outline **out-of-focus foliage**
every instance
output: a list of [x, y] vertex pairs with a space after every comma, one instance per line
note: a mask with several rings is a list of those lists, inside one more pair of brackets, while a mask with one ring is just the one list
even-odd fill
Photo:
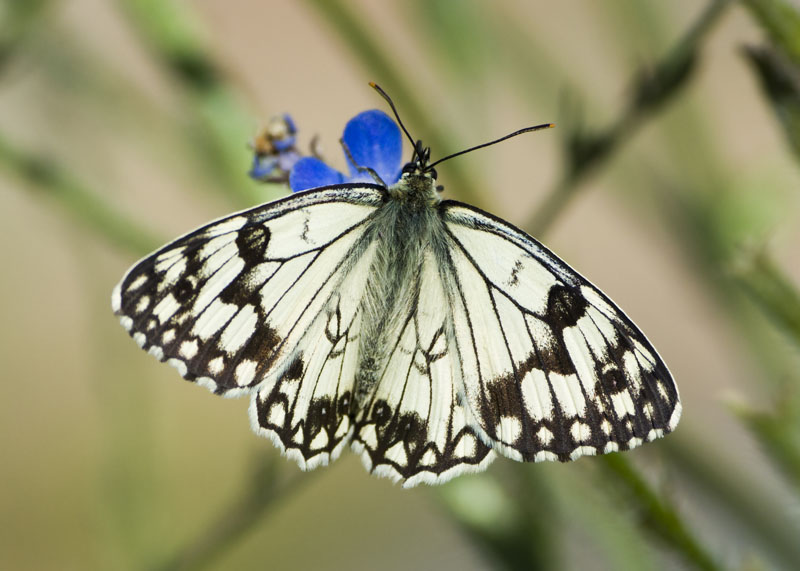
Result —
[[[794, 151], [800, 155], [800, 64], [795, 63], [785, 55], [784, 50], [768, 47], [750, 47], [745, 52], [752, 63], [761, 80], [765, 92], [770, 99], [774, 109], [783, 127], [790, 144]], [[796, 31], [800, 35], [800, 28]]]
[[791, 60], [797, 65], [800, 65], [800, 13], [796, 4], [788, 0], [743, 0], [744, 5], [759, 23], [770, 39], [771, 43], [784, 53]]
[[[585, 2], [535, 6], [528, 3], [433, 0], [375, 3], [317, 0], [267, 7], [244, 2], [126, 0], [102, 4], [37, 1], [0, 3], [0, 163], [6, 232], [1, 302], [6, 324], [0, 352], [7, 369], [0, 408], [5, 484], [0, 495], [0, 567], [5, 568], [455, 568], [553, 569], [796, 568], [800, 558], [800, 490], [800, 294], [796, 283], [800, 166], [800, 11], [787, 0], [756, 0], [625, 4]], [[639, 451], [555, 466], [499, 461], [485, 474], [460, 478], [439, 488], [405, 491], [367, 476], [345, 456], [333, 467], [302, 475], [264, 442], [249, 440], [242, 408], [191, 389], [140, 355], [111, 320], [107, 298], [122, 270], [165, 239], [218, 214], [280, 196], [285, 189], [248, 180], [251, 156], [246, 144], [270, 116], [289, 111], [313, 135], [310, 109], [331, 120], [333, 138], [356, 112], [381, 104], [365, 84], [374, 79], [392, 95], [406, 122], [440, 156], [528, 124], [556, 119], [561, 137], [518, 141], [442, 165], [441, 179], [452, 196], [511, 217], [540, 238], [568, 223], [574, 242], [554, 233], [565, 252], [607, 272], [624, 296], [640, 295], [639, 313], [672, 367], [684, 396], [685, 416], [676, 433]], [[726, 111], [770, 142], [771, 155], [751, 159], [747, 138], [720, 119]], [[363, 81], [364, 100], [334, 97], [350, 82]], [[552, 150], [551, 161], [525, 153], [527, 143]], [[517, 158], [512, 179], [505, 178], [504, 153]], [[329, 157], [340, 154], [334, 139], [325, 150]], [[241, 66], [232, 53], [249, 56]], [[603, 242], [617, 230], [618, 242]]]

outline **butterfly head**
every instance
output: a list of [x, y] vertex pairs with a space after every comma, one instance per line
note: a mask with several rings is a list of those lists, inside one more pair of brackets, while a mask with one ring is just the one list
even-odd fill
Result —
[[431, 179], [435, 181], [437, 178], [437, 173], [435, 169], [430, 167], [430, 156], [431, 152], [430, 147], [424, 146], [421, 140], [417, 140], [414, 146], [414, 150], [412, 156], [411, 161], [405, 165], [402, 170], [403, 175], [423, 176]]
[[437, 173], [435, 169], [430, 167], [430, 148], [423, 145], [422, 141], [417, 140], [414, 146], [414, 151], [410, 162], [406, 163], [402, 169], [400, 180], [388, 190], [397, 198], [423, 204], [434, 204], [439, 202], [438, 192], [442, 191], [443, 187], [436, 185]]

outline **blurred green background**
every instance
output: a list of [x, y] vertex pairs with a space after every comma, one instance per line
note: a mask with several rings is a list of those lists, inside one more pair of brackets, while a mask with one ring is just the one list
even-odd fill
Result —
[[[0, 569], [785, 569], [800, 568], [800, 209], [800, 11], [788, 0], [621, 2], [323, 1], [7, 0], [0, 2], [0, 308], [4, 325], [0, 339]], [[557, 129], [522, 137], [442, 165], [439, 174], [448, 196], [476, 204], [532, 232], [617, 301], [658, 347], [680, 386], [685, 414], [675, 434], [639, 450], [561, 465], [496, 461], [486, 474], [461, 477], [442, 487], [406, 490], [367, 475], [349, 452], [331, 466], [305, 475], [249, 430], [246, 400], [222, 400], [189, 383], [136, 348], [110, 312], [110, 290], [130, 265], [154, 247], [208, 220], [282, 195], [286, 190], [248, 180], [249, 142], [272, 115], [290, 112], [301, 130], [302, 149], [318, 134], [327, 159], [344, 168], [337, 140], [346, 121], [361, 110], [386, 107], [366, 83], [376, 80], [392, 95], [412, 133], [432, 146], [434, 158], [539, 122], [557, 122]]]

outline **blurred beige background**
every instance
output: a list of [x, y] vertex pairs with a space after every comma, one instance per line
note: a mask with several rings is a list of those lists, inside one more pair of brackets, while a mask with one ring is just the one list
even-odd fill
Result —
[[[276, 454], [271, 444], [251, 434], [244, 400], [222, 400], [180, 379], [174, 371], [141, 352], [117, 324], [109, 305], [110, 290], [137, 256], [83, 227], [56, 199], [0, 170], [0, 239], [3, 383], [0, 387], [0, 567], [6, 569], [134, 568], [161, 559], [199, 534], [239, 493], [255, 454]], [[760, 247], [766, 243], [783, 267], [800, 282], [798, 217], [798, 171], [739, 51], [742, 44], [759, 42], [760, 34], [740, 9], [730, 9], [705, 42], [697, 74], [686, 93], [652, 120], [586, 183], [543, 241], [618, 302], [648, 335], [672, 369], [684, 399], [684, 417], [676, 435], [695, 435], [714, 452], [741, 459], [742, 477], [782, 499], [784, 485], [764, 468], [756, 445], [724, 406], [727, 398], [767, 403], [757, 367], [743, 352], [742, 341], [703, 284], [654, 197], [653, 180], [681, 181], [682, 156], [662, 153], [665, 139], [681, 139], [689, 122], [701, 122], [718, 155], [707, 159], [723, 166], [745, 203], [764, 213]], [[187, 104], [128, 23], [120, 4], [98, 0], [66, 0], [50, 4], [24, 48], [0, 74], [0, 129], [13, 144], [53, 157], [114, 207], [165, 241], [235, 208], [233, 198], [209, 182], [192, 150]], [[432, 149], [435, 157], [499, 136], [528, 124], [561, 120], [567, 87], [583, 95], [588, 124], [604, 126], [622, 110], [631, 76], [638, 67], [663, 55], [695, 19], [703, 3], [685, 0], [658, 6], [662, 37], [651, 33], [634, 2], [505, 2], [492, 4], [519, 23], [550, 67], [539, 84], [533, 66], [526, 81], [539, 85], [530, 99], [521, 98], [487, 45], [487, 69], [463, 84], [431, 48], [430, 32], [402, 2], [356, 2], [442, 130], [449, 130], [452, 148]], [[405, 491], [366, 474], [355, 456], [346, 452], [336, 463], [313, 474], [216, 563], [218, 568], [483, 569], [490, 563], [445, 516], [426, 488]], [[359, 65], [320, 12], [307, 3], [204, 0], [176, 3], [193, 21], [239, 97], [251, 133], [240, 141], [242, 173], [250, 166], [247, 142], [272, 115], [290, 111], [301, 131], [301, 147], [318, 133], [327, 158], [344, 168], [337, 141], [346, 120], [364, 109], [385, 107], [366, 82], [382, 78]], [[516, 139], [461, 159], [461, 169], [481, 180], [481, 207], [522, 226], [556, 181], [562, 167], [559, 128]], [[713, 517], [689, 490], [677, 502], [714, 543], [731, 539], [709, 529]], [[570, 466], [527, 466], [570, 480]], [[438, 173], [449, 197], [459, 198], [444, 165]], [[426, 139], [427, 124], [408, 124], [415, 137]], [[298, 468], [285, 461], [280, 468], [291, 476]], [[577, 551], [572, 565], [588, 556]], [[760, 201], [762, 183], [770, 188]]]

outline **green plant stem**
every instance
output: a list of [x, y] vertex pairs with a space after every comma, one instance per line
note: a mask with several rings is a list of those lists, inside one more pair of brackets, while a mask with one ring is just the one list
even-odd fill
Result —
[[4, 137], [0, 134], [0, 164], [26, 184], [39, 191], [40, 194], [56, 201], [85, 227], [89, 228], [103, 236], [114, 245], [125, 249], [139, 255], [153, 250], [161, 241], [103, 201], [98, 194], [91, 191], [81, 184], [74, 175], [48, 158], [16, 148]]
[[573, 133], [567, 135], [567, 166], [565, 172], [525, 226], [532, 235], [542, 236], [558, 216], [580, 190], [582, 182], [632, 138], [647, 118], [651, 116], [677, 95], [687, 83], [694, 68], [702, 41], [730, 3], [730, 0], [713, 0], [691, 28], [666, 56], [647, 73], [640, 72], [634, 81], [633, 96], [628, 106], [611, 126], [599, 134], [587, 135], [581, 125], [575, 126]]
[[743, 49], [743, 54], [752, 65], [754, 73], [758, 76], [764, 93], [770, 100], [772, 109], [779, 123], [782, 127], [787, 140], [794, 153], [796, 159], [800, 159], [800, 63], [796, 63], [789, 59], [780, 48], [770, 46], [766, 47], [758, 47], [748, 46]]
[[625, 488], [626, 493], [622, 495], [638, 509], [643, 523], [653, 536], [659, 539], [680, 555], [689, 564], [695, 568], [709, 571], [719, 569], [711, 555], [696, 541], [676, 510], [667, 502], [663, 501], [647, 482], [630, 463], [626, 458], [619, 454], [611, 454], [600, 457], [600, 462], [615, 483]]
[[755, 20], [759, 22], [774, 44], [780, 47], [788, 57], [792, 59], [796, 65], [800, 65], [800, 12], [795, 4], [786, 0], [744, 0], [740, 2], [748, 9]]

